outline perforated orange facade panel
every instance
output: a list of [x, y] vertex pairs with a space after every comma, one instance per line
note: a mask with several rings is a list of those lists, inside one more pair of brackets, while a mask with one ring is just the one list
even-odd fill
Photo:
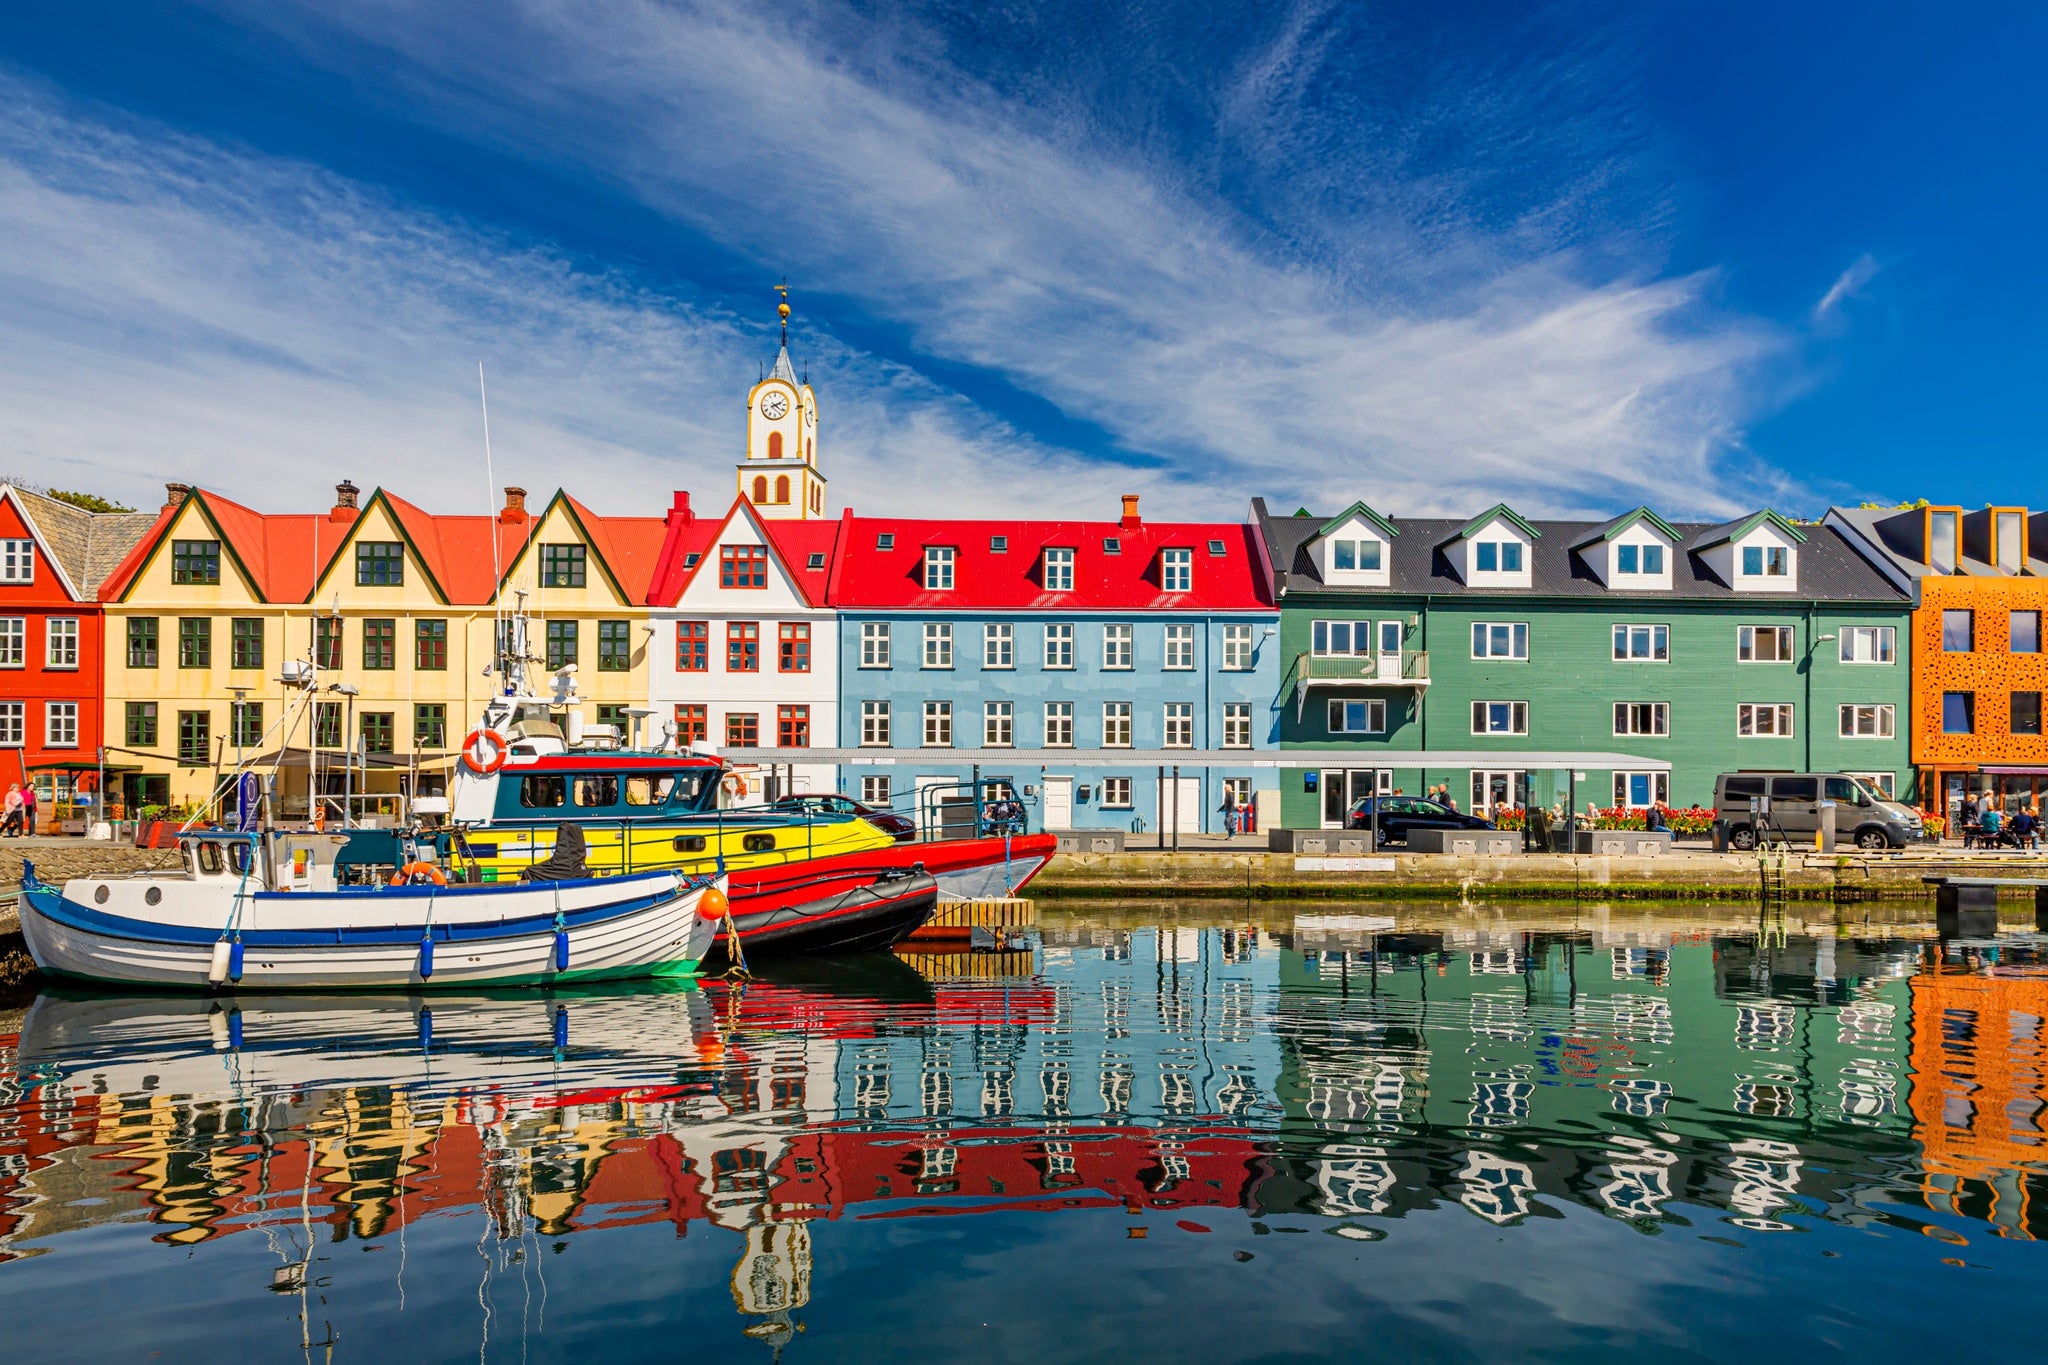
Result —
[[[1911, 746], [1913, 762], [1919, 766], [1963, 766], [2000, 763], [2048, 765], [2048, 736], [2012, 734], [2009, 698], [2015, 692], [2048, 692], [2048, 653], [2014, 653], [2011, 649], [2010, 618], [2015, 610], [2048, 614], [2048, 580], [2034, 578], [1928, 577], [1921, 580], [1922, 600], [1913, 617], [1914, 718]], [[1943, 696], [1949, 692], [1971, 692], [1975, 697], [1973, 734], [1943, 733]], [[1943, 613], [1952, 609], [1973, 612], [1973, 648], [1967, 652], [1943, 650]]]

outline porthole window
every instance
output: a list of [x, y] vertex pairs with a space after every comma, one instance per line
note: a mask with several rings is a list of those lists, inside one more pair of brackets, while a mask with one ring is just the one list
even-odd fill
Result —
[[153, 907], [161, 903], [162, 897], [161, 888], [152, 886], [146, 892], [144, 897], [146, 904]]
[[103, 884], [94, 889], [94, 901], [99, 904], [105, 904], [110, 896], [110, 888]]
[[675, 851], [685, 853], [698, 853], [706, 850], [706, 839], [701, 836], [679, 836], [673, 840]]
[[775, 835], [766, 833], [744, 835], [743, 840], [743, 850], [747, 852], [757, 852], [772, 851], [775, 847]]

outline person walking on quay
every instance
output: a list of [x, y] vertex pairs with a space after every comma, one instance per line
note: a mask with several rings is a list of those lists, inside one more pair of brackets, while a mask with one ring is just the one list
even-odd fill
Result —
[[1227, 838], [1234, 838], [1239, 832], [1239, 812], [1235, 792], [1226, 786], [1223, 795], [1222, 804], [1218, 807], [1223, 816], [1223, 823]]
[[24, 815], [24, 804], [19, 783], [11, 784], [5, 798], [4, 815], [4, 822], [0, 822], [0, 836], [11, 837], [18, 837], [21, 832]]
[[1965, 795], [1957, 811], [1957, 827], [1961, 834], [1964, 849], [1972, 847], [1976, 834], [1981, 812], [1977, 801], [1974, 795]]
[[32, 836], [38, 832], [39, 796], [33, 784], [24, 784], [22, 791], [25, 833]]

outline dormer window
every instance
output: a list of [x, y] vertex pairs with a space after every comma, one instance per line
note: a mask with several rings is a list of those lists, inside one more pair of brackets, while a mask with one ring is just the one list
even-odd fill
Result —
[[1049, 547], [1044, 551], [1043, 570], [1043, 586], [1047, 592], [1062, 592], [1074, 590], [1074, 549], [1065, 547]]
[[955, 548], [948, 546], [926, 546], [924, 552], [924, 571], [923, 586], [928, 590], [952, 590], [955, 585]]
[[1935, 573], [1946, 575], [1956, 573], [1959, 560], [1959, 513], [1951, 510], [1930, 512], [1929, 519], [1928, 564]]
[[894, 533], [878, 533], [876, 540], [876, 550], [881, 551], [890, 551], [894, 549], [895, 539]]
[[1665, 570], [1665, 547], [1657, 544], [1624, 544], [1616, 547], [1616, 576], [1662, 576]]
[[1162, 553], [1162, 588], [1164, 592], [1175, 593], [1192, 591], [1192, 550], [1187, 548], [1167, 548]]
[[1993, 551], [1995, 565], [2004, 573], [2016, 575], [2023, 571], [2026, 555], [2025, 512], [2017, 509], [2002, 509], [1995, 512], [1993, 518]]
[[1477, 572], [1517, 574], [1523, 572], [1523, 547], [1519, 541], [1482, 541], [1475, 545], [1475, 564]]
[[1377, 540], [1339, 538], [1331, 542], [1331, 567], [1338, 572], [1375, 572], [1382, 568], [1383, 545]]
[[1750, 545], [1742, 548], [1742, 573], [1748, 577], [1786, 577], [1789, 572], [1789, 554], [1785, 547]]

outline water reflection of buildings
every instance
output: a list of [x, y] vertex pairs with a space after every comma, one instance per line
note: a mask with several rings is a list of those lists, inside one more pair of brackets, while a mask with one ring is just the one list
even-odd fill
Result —
[[[1761, 1232], [1817, 1216], [1850, 1223], [1892, 1220], [1901, 1197], [2036, 1236], [2048, 1220], [2034, 1169], [2045, 1092], [2039, 1051], [2048, 982], [1984, 974], [1913, 976], [1924, 947], [1908, 940], [1490, 929], [1360, 930], [1304, 919], [1295, 932], [1054, 926], [1024, 975], [932, 982], [903, 968], [878, 984], [766, 982], [702, 993], [687, 1028], [636, 1022], [642, 1002], [574, 1003], [571, 1047], [499, 1045], [488, 1070], [468, 1079], [449, 1061], [461, 1020], [436, 1006], [436, 1076], [407, 1079], [404, 1049], [375, 1081], [335, 1085], [332, 1060], [281, 1061], [206, 1047], [207, 1022], [177, 1058], [136, 1042], [72, 1068], [37, 1066], [0, 1104], [0, 1258], [47, 1252], [75, 1230], [142, 1216], [161, 1240], [192, 1244], [299, 1220], [333, 1241], [375, 1241], [435, 1213], [484, 1211], [503, 1243], [665, 1223], [737, 1233], [731, 1292], [752, 1333], [778, 1343], [795, 1332], [811, 1292], [814, 1224], [1022, 1211], [1239, 1209], [1258, 1217], [1314, 1216], [1366, 1237], [1377, 1221], [1453, 1209], [1508, 1227], [1566, 1203], [1602, 1211], [1647, 1231], [1703, 1212]], [[264, 1071], [257, 1084], [226, 1085], [223, 1055]], [[534, 1064], [504, 1080], [507, 1048]]]

